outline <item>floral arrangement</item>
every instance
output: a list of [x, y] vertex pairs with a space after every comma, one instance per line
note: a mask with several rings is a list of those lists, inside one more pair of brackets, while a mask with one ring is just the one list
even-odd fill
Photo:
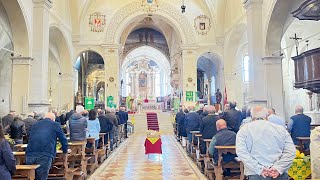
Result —
[[160, 138], [161, 134], [160, 132], [152, 130], [148, 130], [147, 132], [146, 130], [147, 137], [150, 138]]
[[296, 155], [295, 159], [302, 159], [306, 162], [309, 162], [310, 160], [310, 156], [306, 156], [305, 154], [300, 152], [299, 150], [296, 150]]
[[5, 139], [11, 144], [9, 145], [14, 145], [15, 144], [14, 140], [10, 138], [10, 135], [5, 135]]

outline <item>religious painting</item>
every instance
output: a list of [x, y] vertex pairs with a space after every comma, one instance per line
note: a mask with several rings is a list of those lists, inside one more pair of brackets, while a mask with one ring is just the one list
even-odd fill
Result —
[[147, 75], [143, 72], [142, 71], [139, 75], [139, 87], [147, 87]]
[[104, 91], [105, 86], [105, 82], [100, 82], [97, 84], [96, 93], [96, 100], [99, 101], [105, 101], [104, 96], [105, 98], [105, 89]]
[[92, 32], [102, 32], [106, 24], [106, 15], [104, 15], [99, 12], [94, 12], [96, 13], [92, 13], [89, 18], [89, 25], [91, 29]]
[[206, 35], [210, 30], [211, 26], [211, 22], [210, 18], [205, 15], [202, 15], [198, 16], [198, 17], [194, 19], [194, 24], [195, 30], [196, 30], [198, 34], [202, 35]]

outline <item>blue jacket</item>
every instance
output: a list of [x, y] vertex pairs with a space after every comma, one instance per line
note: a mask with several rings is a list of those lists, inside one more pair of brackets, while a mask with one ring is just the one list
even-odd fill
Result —
[[89, 137], [93, 137], [96, 139], [94, 140], [99, 140], [100, 125], [99, 120], [97, 117], [95, 120], [87, 120], [88, 127], [87, 130], [87, 135], [85, 136]]
[[6, 140], [0, 140], [0, 179], [3, 180], [11, 180], [11, 174], [13, 174], [15, 172], [16, 168], [16, 162], [9, 144]]
[[64, 153], [67, 153], [68, 145], [68, 143], [66, 137], [61, 128], [60, 124], [49, 119], [43, 119], [33, 125], [30, 130], [29, 135], [29, 140], [28, 145], [26, 151], [26, 156], [42, 156], [40, 155], [52, 157], [54, 159], [56, 155], [56, 150], [57, 138], [58, 138], [62, 145], [62, 149]]
[[124, 124], [127, 123], [128, 119], [128, 113], [124, 111], [121, 111], [121, 109], [118, 113], [118, 115], [120, 119], [120, 124]]
[[199, 130], [200, 122], [201, 118], [200, 120], [200, 115], [196, 112], [188, 112], [190, 113], [186, 114], [185, 119], [185, 124], [186, 132], [189, 133], [191, 131], [197, 131]]
[[179, 136], [187, 137], [185, 123], [184, 124], [185, 120], [185, 113], [183, 112], [179, 112], [175, 115], [177, 116], [175, 117], [178, 128]]
[[290, 118], [292, 122], [292, 127], [288, 128], [291, 133], [291, 136], [295, 145], [298, 145], [299, 142], [298, 141], [296, 138], [297, 137], [310, 137], [310, 129], [311, 119], [309, 116], [302, 114], [298, 114], [296, 115], [295, 115]]
[[80, 114], [78, 113], [74, 113], [71, 117], [69, 121], [70, 137], [70, 141], [82, 141], [86, 140], [86, 133], [87, 123], [87, 119]]

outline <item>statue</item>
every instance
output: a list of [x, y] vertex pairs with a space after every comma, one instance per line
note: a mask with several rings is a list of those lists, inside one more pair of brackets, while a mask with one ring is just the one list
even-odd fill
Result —
[[76, 104], [82, 104], [82, 95], [80, 86], [79, 85], [78, 90], [76, 94]]
[[101, 87], [98, 92], [98, 101], [104, 101], [104, 89], [105, 88]]
[[217, 89], [216, 94], [215, 92], [216, 100], [217, 104], [221, 104], [222, 96], [221, 91], [220, 93], [220, 89]]

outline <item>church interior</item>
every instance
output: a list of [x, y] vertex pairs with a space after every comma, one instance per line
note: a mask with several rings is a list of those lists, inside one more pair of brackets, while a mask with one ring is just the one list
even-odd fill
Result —
[[[274, 109], [277, 115], [287, 123], [296, 112], [296, 105], [304, 107], [304, 114], [311, 117], [311, 129], [320, 124], [320, 22], [320, 0], [314, 0], [120, 0], [0, 0], [0, 118], [13, 111], [23, 119], [31, 113], [45, 113], [54, 111], [62, 114], [83, 106], [86, 110], [111, 109], [118, 112], [119, 108], [125, 107], [128, 114], [128, 122], [124, 127], [130, 138], [123, 138], [119, 130], [119, 138], [112, 153], [106, 153], [104, 161], [98, 163], [98, 152], [94, 171], [82, 172], [81, 179], [222, 179], [221, 174], [205, 155], [198, 154], [200, 143], [191, 144], [179, 136], [175, 115], [181, 107], [192, 107], [199, 111], [205, 106], [214, 106], [216, 114], [223, 113], [228, 102], [236, 102], [236, 110], [252, 108], [257, 105]], [[161, 133], [162, 147], [161, 155], [145, 155], [145, 138], [153, 125], [153, 113], [156, 114], [156, 132]], [[320, 170], [309, 166], [309, 175], [303, 179], [315, 179]], [[245, 172], [240, 167], [238, 180], [247, 178]], [[110, 145], [101, 145], [109, 151]], [[194, 132], [192, 140], [199, 138]], [[185, 146], [191, 146], [191, 153]], [[309, 151], [304, 154], [312, 155]], [[313, 157], [320, 157], [319, 153]], [[72, 179], [77, 179], [75, 174]]]

